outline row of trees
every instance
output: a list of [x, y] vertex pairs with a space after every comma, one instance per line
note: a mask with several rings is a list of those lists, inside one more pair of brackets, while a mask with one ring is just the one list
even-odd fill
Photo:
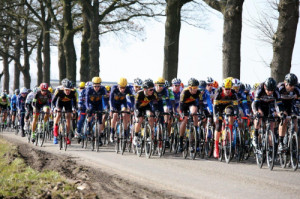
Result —
[[[138, 20], [150, 18], [166, 17], [165, 28], [164, 60], [163, 75], [168, 81], [177, 76], [180, 30], [182, 20], [191, 23], [192, 19], [201, 20], [194, 16], [182, 15], [182, 9], [187, 8], [199, 9], [202, 4], [222, 13], [224, 21], [223, 34], [223, 77], [232, 76], [240, 78], [240, 57], [242, 22], [242, 16], [244, 0], [123, 0], [79, 0], [75, 1], [65, 0], [12, 0], [0, 2], [0, 56], [2, 60], [4, 81], [3, 89], [9, 90], [9, 67], [14, 65], [14, 89], [19, 87], [20, 72], [24, 77], [24, 85], [29, 88], [31, 81], [30, 72], [30, 59], [35, 51], [37, 70], [37, 84], [44, 82], [50, 83], [50, 71], [51, 61], [50, 46], [58, 46], [58, 62], [51, 65], [58, 65], [60, 81], [66, 77], [74, 81], [76, 80], [76, 53], [73, 39], [76, 34], [81, 35], [80, 76], [80, 81], [87, 81], [100, 72], [99, 54], [100, 42], [99, 37], [104, 34], [111, 33], [117, 34], [121, 33], [139, 35], [144, 28]], [[273, 59], [270, 65], [271, 69], [271, 75], [277, 80], [281, 80], [285, 74], [290, 71], [291, 63], [299, 15], [299, 0], [279, 0], [277, 7], [279, 14], [277, 30], [273, 36]]]

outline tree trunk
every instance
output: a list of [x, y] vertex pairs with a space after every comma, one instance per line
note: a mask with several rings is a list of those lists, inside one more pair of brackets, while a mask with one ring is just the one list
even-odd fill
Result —
[[74, 45], [73, 37], [74, 37], [73, 25], [71, 9], [71, 1], [67, 0], [63, 0], [63, 12], [64, 20], [63, 18], [64, 24], [64, 35], [63, 42], [64, 52], [66, 60], [67, 78], [72, 81], [76, 83], [76, 53]]
[[83, 7], [82, 11], [83, 13], [83, 28], [82, 37], [81, 46], [80, 69], [80, 81], [84, 81], [85, 82], [90, 81], [90, 79], [93, 78], [89, 76], [89, 47], [88, 40], [90, 36], [90, 29], [88, 20], [87, 20], [89, 13], [87, 9]]
[[[10, 79], [9, 72], [9, 59], [7, 55], [2, 55], [3, 69], [4, 78], [3, 81], [3, 91], [7, 90], [5, 91], [9, 92], [9, 83]], [[8, 48], [5, 48], [5, 52], [8, 53]]]
[[241, 60], [240, 49], [241, 43], [242, 21], [242, 11], [244, 0], [237, 1], [235, 0], [228, 0], [226, 7], [223, 12], [224, 17], [223, 38], [223, 78], [232, 77], [240, 79], [240, 65]]
[[[16, 59], [14, 62], [14, 83], [13, 90], [18, 89], [19, 89], [20, 83], [20, 71], [18, 66], [19, 66], [21, 54], [21, 40], [17, 37], [19, 36], [16, 36], [15, 43], [14, 51], [15, 55], [14, 55]], [[19, 32], [18, 35], [20, 35]]]
[[292, 57], [294, 47], [296, 35], [299, 15], [299, 0], [280, 0], [278, 7], [279, 14], [278, 25], [277, 30], [273, 37], [273, 58], [271, 64], [271, 76], [278, 82], [283, 81], [286, 74], [290, 72], [291, 67]]
[[59, 74], [59, 82], [61, 82], [65, 77], [66, 79], [67, 74], [66, 69], [66, 61], [65, 57], [63, 44], [64, 30], [62, 27], [60, 31], [60, 37], [58, 43], [58, 58]]
[[23, 48], [24, 54], [23, 53], [24, 60], [24, 64], [23, 68], [22, 73], [24, 77], [24, 86], [27, 88], [31, 88], [31, 77], [29, 72], [30, 70], [30, 54], [28, 50], [27, 33], [27, 26], [28, 25], [24, 26], [23, 44]]
[[37, 55], [36, 59], [37, 65], [37, 85], [40, 85], [42, 83], [43, 79], [43, 67], [42, 52], [43, 42], [42, 44], [43, 38], [43, 32], [41, 32], [37, 45]]
[[90, 65], [90, 77], [99, 76], [100, 69], [99, 66], [99, 60], [100, 54], [99, 49], [100, 45], [99, 36], [99, 27], [98, 29], [99, 23], [99, 1], [97, 0], [93, 0], [93, 8], [92, 6], [93, 11], [91, 14], [91, 18], [89, 19], [90, 31], [90, 37], [88, 41], [89, 43], [89, 53], [90, 57], [89, 61]]
[[170, 82], [173, 78], [177, 77], [178, 67], [179, 44], [179, 39], [181, 24], [181, 11], [182, 5], [180, 1], [178, 0], [167, 0], [166, 16], [165, 31], [164, 55], [164, 62], [163, 77]]
[[43, 82], [46, 83], [50, 84], [50, 67], [51, 63], [50, 58], [51, 60], [50, 47], [50, 28], [51, 18], [49, 14], [47, 18], [47, 19], [43, 25], [43, 61], [44, 59], [43, 66]]

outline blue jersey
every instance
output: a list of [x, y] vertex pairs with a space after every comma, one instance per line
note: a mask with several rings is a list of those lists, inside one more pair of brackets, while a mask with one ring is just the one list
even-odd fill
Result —
[[96, 110], [103, 110], [102, 102], [104, 94], [105, 96], [106, 94], [106, 90], [104, 86], [100, 86], [100, 88], [98, 92], [95, 91], [93, 87], [91, 87], [87, 88], [86, 93], [86, 98], [85, 96], [86, 102], [86, 108], [91, 110], [94, 107], [98, 109]]
[[165, 103], [171, 111], [171, 109], [172, 109], [169, 96], [169, 93], [167, 88], [165, 88], [160, 92], [158, 92], [156, 91], [158, 99], [157, 104], [158, 102], [158, 107], [163, 107], [164, 101]]
[[21, 112], [25, 112], [25, 107], [26, 97], [28, 96], [23, 97], [20, 93], [17, 97], [17, 109], [21, 111]]
[[79, 95], [78, 100], [79, 98], [78, 103], [78, 108], [81, 110], [86, 110], [86, 102], [85, 104], [86, 98], [86, 89], [81, 90], [83, 91], [78, 91], [78, 97]]
[[213, 111], [213, 108], [211, 98], [209, 93], [206, 89], [203, 94], [202, 91], [199, 96], [199, 102], [198, 102], [200, 107], [203, 106], [203, 108], [208, 110], [212, 115]]
[[238, 105], [241, 109], [242, 108], [244, 115], [249, 115], [250, 113], [250, 111], [248, 106], [247, 95], [243, 92], [245, 91], [241, 90], [237, 93], [238, 101]]
[[[131, 102], [133, 101], [134, 103], [134, 97], [131, 90], [129, 86], [126, 86], [124, 93], [121, 93], [118, 87], [118, 85], [114, 85], [111, 90], [110, 97], [109, 101], [110, 101], [111, 108], [112, 108], [116, 109], [116, 105], [118, 105], [122, 104], [126, 106], [127, 106], [127, 102], [126, 95], [130, 95], [129, 96]], [[129, 107], [132, 108], [133, 108], [133, 106]]]
[[11, 99], [11, 104], [10, 102], [11, 109], [12, 111], [16, 111], [17, 105], [17, 96], [14, 94]]

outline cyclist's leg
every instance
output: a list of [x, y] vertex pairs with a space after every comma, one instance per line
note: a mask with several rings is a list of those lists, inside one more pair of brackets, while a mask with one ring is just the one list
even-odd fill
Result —
[[77, 130], [78, 136], [81, 135], [82, 126], [83, 126], [86, 116], [85, 110], [80, 110], [78, 116], [79, 114], [77, 125]]

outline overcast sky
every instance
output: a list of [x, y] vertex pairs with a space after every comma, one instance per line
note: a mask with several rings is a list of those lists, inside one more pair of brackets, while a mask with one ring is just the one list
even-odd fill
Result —
[[[145, 28], [145, 40], [130, 38], [122, 37], [122, 41], [107, 36], [101, 39], [100, 56], [100, 75], [103, 81], [117, 81], [121, 77], [126, 77], [130, 83], [137, 77], [144, 79], [151, 78], [155, 80], [160, 76], [162, 76], [164, 51], [164, 19], [163, 23], [153, 22], [149, 22]], [[190, 77], [194, 77], [198, 79], [205, 79], [209, 76], [220, 82], [222, 81], [222, 50], [223, 28], [223, 18], [221, 14], [211, 9], [206, 23], [209, 24], [207, 30], [199, 29], [183, 23], [181, 29], [180, 36], [178, 77], [186, 84]], [[252, 27], [247, 21], [254, 17], [257, 17], [261, 10], [268, 11], [273, 9], [269, 8], [265, 0], [245, 0], [243, 8], [243, 21], [241, 51], [241, 81], [252, 84], [263, 81], [270, 76], [270, 69], [265, 65], [271, 62], [273, 54], [271, 45], [264, 43], [257, 39], [258, 31]], [[300, 55], [299, 28], [298, 28], [294, 50], [291, 71], [300, 77]], [[52, 47], [51, 74], [51, 79], [58, 79], [57, 60], [57, 50]], [[76, 46], [77, 56], [77, 79], [79, 79], [80, 53], [80, 41], [78, 41]], [[31, 70], [32, 78], [35, 79], [36, 75], [36, 70], [34, 61], [36, 57], [32, 57]], [[11, 73], [11, 80], [13, 77], [13, 73]], [[31, 85], [36, 85], [34, 81]]]

